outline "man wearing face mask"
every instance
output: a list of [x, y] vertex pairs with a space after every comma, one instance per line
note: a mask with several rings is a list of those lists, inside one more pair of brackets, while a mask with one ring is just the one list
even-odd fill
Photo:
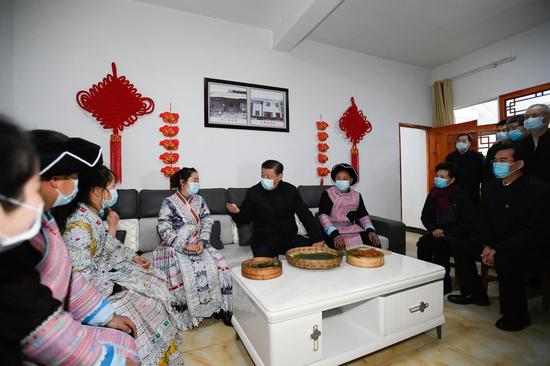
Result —
[[[302, 200], [296, 187], [289, 183], [283, 181], [283, 166], [280, 162], [273, 160], [266, 160], [261, 167], [261, 182], [247, 190], [246, 196], [240, 207], [233, 203], [228, 203], [227, 208], [235, 222], [239, 224], [253, 223], [253, 230], [251, 247], [255, 257], [275, 257], [280, 254], [284, 254], [290, 249], [295, 247], [315, 245], [323, 245], [320, 228], [312, 214]], [[296, 214], [308, 232], [308, 237], [297, 235], [297, 228], [294, 214]]]
[[[511, 143], [516, 143], [520, 141], [529, 135], [529, 133], [524, 127], [524, 114], [519, 114], [521, 115], [516, 115], [511, 117], [506, 121], [507, 125], [509, 141]], [[491, 159], [487, 158], [488, 161], [494, 159], [494, 153]]]
[[469, 195], [475, 208], [477, 207], [480, 197], [480, 185], [485, 177], [485, 160], [483, 155], [476, 151], [471, 150], [470, 147], [472, 141], [472, 137], [468, 134], [463, 133], [458, 135], [456, 141], [456, 150], [448, 155], [445, 160], [454, 163], [456, 167], [456, 183], [464, 189]]
[[543, 104], [536, 104], [531, 106], [526, 110], [525, 115], [524, 127], [529, 132], [529, 136], [521, 141], [521, 147], [527, 153], [525, 164], [525, 168], [526, 172], [550, 185], [550, 170], [549, 166], [550, 156], [550, 134], [548, 126], [550, 122], [550, 106]]
[[3, 365], [20, 365], [23, 361], [39, 364], [57, 365], [78, 364], [135, 365], [131, 354], [135, 346], [133, 339], [121, 332], [99, 326], [121, 329], [132, 324], [129, 319], [115, 315], [108, 303], [77, 274], [71, 275], [68, 258], [63, 252], [64, 245], [54, 239], [46, 241], [45, 235], [56, 226], [44, 226], [43, 209], [47, 209], [53, 200], [45, 202], [40, 192], [42, 186], [38, 172], [39, 166], [35, 150], [26, 134], [10, 123], [0, 120], [0, 171], [4, 177], [0, 182], [0, 323], [2, 327], [0, 334], [0, 353]]
[[486, 180], [494, 178], [494, 175], [492, 169], [492, 164], [491, 162], [494, 158], [497, 149], [504, 144], [510, 141], [507, 124], [507, 119], [498, 122], [496, 126], [497, 130], [496, 135], [496, 142], [488, 149], [485, 161], [485, 170]]
[[[549, 223], [550, 192], [547, 185], [523, 172], [524, 162], [524, 154], [520, 145], [502, 145], [497, 152], [493, 164], [494, 173], [497, 178], [486, 183], [483, 187], [482, 198], [478, 213], [477, 226], [482, 251], [481, 258], [484, 263], [495, 268], [498, 274], [501, 318], [495, 324], [498, 328], [508, 331], [519, 331], [530, 324], [527, 303], [524, 274], [534, 269], [543, 268], [543, 261], [548, 252], [547, 247], [549, 238], [548, 221]], [[469, 266], [471, 273], [460, 273], [470, 279], [470, 291], [480, 291], [483, 287], [480, 278], [472, 274], [477, 270], [474, 262]], [[474, 303], [471, 295], [449, 295], [449, 301], [459, 304], [467, 304]]]

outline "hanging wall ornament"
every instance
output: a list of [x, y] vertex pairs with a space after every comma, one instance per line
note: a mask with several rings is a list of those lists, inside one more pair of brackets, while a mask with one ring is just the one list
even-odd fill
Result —
[[172, 166], [179, 161], [179, 153], [171, 152], [179, 149], [179, 139], [174, 138], [179, 132], [179, 127], [175, 125], [179, 120], [179, 113], [172, 113], [171, 108], [171, 102], [170, 105], [170, 111], [161, 113], [159, 116], [162, 120], [166, 124], [159, 128], [159, 130], [167, 139], [161, 140], [159, 144], [169, 151], [160, 155], [159, 158], [166, 166], [161, 169], [161, 171], [166, 177], [170, 178], [173, 174], [180, 169]]
[[121, 133], [125, 127], [128, 127], [135, 123], [139, 117], [153, 112], [154, 108], [154, 103], [152, 99], [141, 95], [132, 83], [123, 76], [117, 75], [116, 63], [112, 62], [112, 74], [107, 74], [102, 81], [94, 85], [88, 90], [82, 90], [77, 93], [76, 98], [78, 105], [85, 110], [91, 113], [94, 118], [106, 129], [112, 129], [112, 133], [110, 139], [110, 168], [114, 173], [118, 182], [122, 182], [121, 141], [122, 137]]
[[323, 165], [329, 160], [328, 156], [323, 153], [328, 152], [329, 146], [326, 142], [329, 136], [327, 132], [325, 132], [326, 128], [330, 125], [327, 122], [322, 120], [322, 114], [319, 121], [316, 121], [317, 135], [316, 135], [319, 142], [317, 145], [318, 152], [317, 157], [317, 161], [322, 165], [317, 168], [317, 175], [320, 176], [320, 185], [323, 186], [324, 184], [324, 179], [330, 172], [328, 168]]
[[359, 179], [359, 152], [357, 145], [361, 140], [365, 134], [371, 132], [372, 126], [370, 122], [363, 113], [363, 111], [359, 110], [353, 97], [351, 97], [351, 105], [343, 114], [339, 121], [339, 128], [346, 133], [346, 137], [352, 142], [351, 155], [351, 164], [357, 172]]

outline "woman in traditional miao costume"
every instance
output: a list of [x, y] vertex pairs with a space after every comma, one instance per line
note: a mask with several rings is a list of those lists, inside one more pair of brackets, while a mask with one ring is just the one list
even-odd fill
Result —
[[366, 209], [361, 194], [352, 188], [351, 186], [357, 183], [358, 176], [355, 170], [351, 165], [344, 163], [339, 163], [334, 166], [331, 171], [331, 178], [336, 184], [323, 192], [320, 199], [319, 210], [319, 216], [324, 232], [325, 241], [328, 245], [337, 249], [348, 249], [366, 244], [380, 247], [380, 241], [372, 222]]
[[[81, 273], [107, 297], [120, 314], [126, 315], [134, 321], [137, 327], [136, 344], [141, 365], [181, 365], [182, 361], [176, 345], [178, 329], [171, 303], [171, 295], [167, 287], [165, 274], [152, 267], [148, 260], [135, 254], [131, 249], [123, 245], [115, 236], [119, 218], [117, 214], [108, 208], [116, 203], [117, 196], [115, 177], [109, 169], [103, 166], [81, 174], [79, 181], [79, 192], [74, 205], [68, 207], [68, 217], [61, 212], [56, 213], [64, 234], [65, 243], [70, 254], [73, 269]], [[105, 214], [107, 223], [102, 220], [100, 214]]]
[[165, 272], [168, 279], [170, 290], [174, 293], [176, 300], [175, 308], [186, 329], [191, 329], [199, 324], [202, 319], [212, 316], [221, 317], [226, 325], [230, 325], [230, 321], [232, 314], [232, 283], [228, 266], [223, 256], [213, 247], [209, 243], [213, 221], [210, 217], [210, 212], [203, 197], [197, 194], [199, 190], [199, 177], [197, 171], [193, 168], [183, 168], [171, 178], [171, 187], [178, 189], [174, 194], [163, 201], [159, 215], [158, 231], [162, 241], [161, 245], [154, 251], [154, 266]]
[[3, 177], [0, 187], [0, 323], [2, 327], [0, 338], [1, 365], [39, 364], [44, 365], [95, 365], [108, 366], [137, 365], [134, 339], [128, 334], [135, 330], [135, 325], [129, 318], [118, 315], [109, 301], [80, 274], [72, 271], [68, 254], [55, 221], [49, 213], [50, 208], [59, 206], [69, 202], [76, 187], [75, 180], [80, 171], [101, 162], [101, 149], [96, 145], [81, 139], [72, 139], [53, 131], [32, 131], [31, 137], [36, 146], [40, 164], [40, 174], [37, 157], [29, 139], [15, 126], [5, 121], [0, 121], [0, 172]]

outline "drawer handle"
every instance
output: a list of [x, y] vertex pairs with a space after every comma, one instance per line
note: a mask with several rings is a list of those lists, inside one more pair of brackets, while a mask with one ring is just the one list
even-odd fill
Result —
[[409, 312], [412, 313], [419, 311], [423, 313], [429, 306], [429, 303], [421, 301], [420, 303], [414, 306], [409, 307]]
[[319, 330], [317, 325], [313, 326], [313, 333], [310, 335], [312, 340], [313, 340], [313, 349], [314, 351], [318, 351], [319, 347], [319, 345], [318, 341], [321, 335], [321, 331]]

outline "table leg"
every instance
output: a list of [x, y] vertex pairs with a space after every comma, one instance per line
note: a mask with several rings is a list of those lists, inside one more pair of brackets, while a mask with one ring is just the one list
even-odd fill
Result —
[[436, 328], [437, 338], [440, 339], [442, 338], [442, 326], [437, 326]]

